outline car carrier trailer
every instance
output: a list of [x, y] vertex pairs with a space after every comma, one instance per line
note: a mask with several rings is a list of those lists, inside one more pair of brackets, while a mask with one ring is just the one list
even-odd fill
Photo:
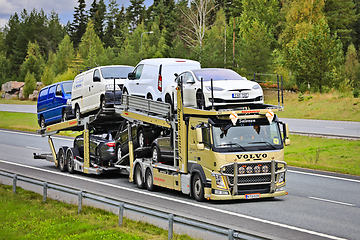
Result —
[[[167, 103], [126, 95], [122, 95], [122, 104], [117, 106], [108, 114], [105, 108], [97, 114], [52, 125], [37, 131], [43, 136], [48, 138], [51, 154], [34, 154], [34, 158], [44, 158], [55, 163], [63, 171], [68, 171], [72, 173], [76, 171], [91, 174], [100, 174], [107, 171], [118, 171], [129, 175], [129, 181], [135, 183], [140, 188], [146, 188], [151, 191], [158, 186], [175, 190], [194, 197], [197, 201], [210, 200], [250, 199], [282, 196], [286, 195], [286, 177], [287, 165], [284, 159], [284, 145], [290, 145], [288, 125], [280, 121], [275, 113], [283, 110], [282, 106], [262, 104], [252, 105], [242, 105], [232, 109], [217, 109], [204, 110], [186, 107], [182, 106], [182, 87], [178, 85], [176, 94], [178, 101], [174, 111], [174, 107]], [[131, 127], [128, 123], [129, 145], [129, 162], [117, 161], [114, 166], [101, 166], [95, 165], [91, 162], [89, 150], [89, 127], [99, 125], [120, 125], [122, 121], [134, 122], [141, 125], [148, 124], [154, 125], [172, 131], [173, 158], [169, 161], [155, 161], [151, 156], [147, 157], [135, 158], [135, 152], [143, 149], [134, 149], [131, 137]], [[57, 152], [51, 138], [52, 135], [64, 130], [83, 131], [84, 137], [84, 153], [82, 157], [76, 148], [61, 146]]]

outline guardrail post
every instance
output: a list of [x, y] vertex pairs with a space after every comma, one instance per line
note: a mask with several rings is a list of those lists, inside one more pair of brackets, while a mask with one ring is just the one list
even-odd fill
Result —
[[82, 191], [79, 191], [78, 194], [78, 215], [82, 210], [82, 198], [83, 194]]
[[16, 193], [17, 181], [17, 174], [14, 174], [13, 177], [13, 193]]
[[47, 198], [47, 182], [44, 182], [43, 185], [43, 202], [46, 202]]
[[172, 239], [173, 237], [173, 224], [174, 216], [173, 214], [169, 214], [168, 221], [169, 219], [168, 234], [168, 239]]
[[122, 225], [123, 221], [123, 216], [124, 206], [124, 202], [120, 202], [119, 207], [119, 213], [118, 226], [120, 227]]
[[234, 239], [233, 235], [234, 237], [234, 230], [233, 229], [229, 229], [228, 232], [228, 238], [229, 240], [233, 240]]

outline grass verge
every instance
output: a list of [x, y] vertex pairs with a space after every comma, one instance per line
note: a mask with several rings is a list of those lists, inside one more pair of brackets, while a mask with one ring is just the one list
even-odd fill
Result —
[[[1, 232], [0, 239], [66, 239], [150, 239], [167, 239], [169, 235], [167, 231], [150, 224], [134, 221], [124, 218], [122, 227], [118, 227], [118, 216], [103, 210], [84, 206], [82, 211], [79, 215], [77, 212], [77, 206], [65, 204], [48, 198], [46, 203], [42, 203], [42, 196], [38, 194], [18, 188], [16, 194], [12, 194], [12, 186], [0, 185], [0, 225]], [[174, 234], [174, 239], [193, 239], [186, 235], [180, 235]]]
[[285, 147], [285, 160], [289, 166], [293, 166], [340, 173], [360, 176], [360, 160], [357, 155], [360, 151], [360, 141], [338, 139], [334, 139], [311, 137], [295, 135], [290, 135], [291, 145]]
[[10, 99], [6, 99], [0, 98], [0, 104], [12, 104], [29, 105], [36, 105], [37, 103], [37, 101], [25, 100]]

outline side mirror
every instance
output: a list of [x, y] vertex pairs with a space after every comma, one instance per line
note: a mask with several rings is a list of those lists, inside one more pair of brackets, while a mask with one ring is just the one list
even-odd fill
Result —
[[202, 143], [203, 142], [202, 133], [202, 129], [200, 128], [196, 128], [196, 138], [198, 143]]
[[62, 91], [56, 91], [56, 96], [62, 96]]
[[101, 80], [98, 76], [94, 76], [93, 78], [93, 82], [100, 82]]
[[283, 126], [284, 142], [285, 146], [291, 145], [290, 144], [290, 139], [288, 138], [289, 136], [289, 125], [286, 123], [285, 122]]
[[130, 80], [134, 80], [135, 78], [135, 73], [131, 72], [132, 73], [128, 73], [128, 79]]

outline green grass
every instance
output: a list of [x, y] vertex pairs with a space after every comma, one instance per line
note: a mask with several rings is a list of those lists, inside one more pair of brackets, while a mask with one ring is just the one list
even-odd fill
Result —
[[[0, 128], [18, 130], [24, 131], [35, 132], [40, 129], [40, 128], [37, 122], [37, 116], [36, 114], [28, 113], [24, 113], [4, 112], [0, 111]], [[76, 136], [82, 133], [80, 132], [64, 131], [59, 134], [59, 135], [70, 136]]]
[[[338, 93], [320, 94], [303, 94], [284, 92], [284, 112], [277, 113], [281, 117], [288, 118], [311, 119], [331, 120], [346, 121], [360, 121], [360, 98], [354, 98], [349, 95], [343, 95]], [[278, 105], [277, 98], [277, 93], [273, 91], [264, 91], [265, 99], [265, 103]]]
[[29, 105], [36, 105], [37, 103], [37, 101], [25, 100], [10, 99], [6, 99], [0, 98], [0, 104], [12, 104]]
[[[46, 203], [42, 203], [42, 196], [38, 194], [24, 190], [18, 187], [16, 195], [12, 193], [12, 186], [0, 185], [0, 239], [9, 240], [14, 239], [18, 240], [23, 239], [119, 239], [167, 239], [168, 235], [167, 231], [150, 224], [134, 221], [124, 218], [122, 226], [118, 227], [118, 216], [102, 210], [84, 206], [82, 212], [78, 214], [78, 206], [66, 204], [54, 200], [48, 199]], [[188, 236], [174, 234], [174, 239], [193, 239]]]
[[328, 171], [340, 173], [360, 176], [360, 160], [358, 156], [360, 152], [360, 141], [337, 139], [331, 139], [294, 135], [290, 135], [291, 145], [285, 147], [285, 160], [289, 166], [293, 166]]

